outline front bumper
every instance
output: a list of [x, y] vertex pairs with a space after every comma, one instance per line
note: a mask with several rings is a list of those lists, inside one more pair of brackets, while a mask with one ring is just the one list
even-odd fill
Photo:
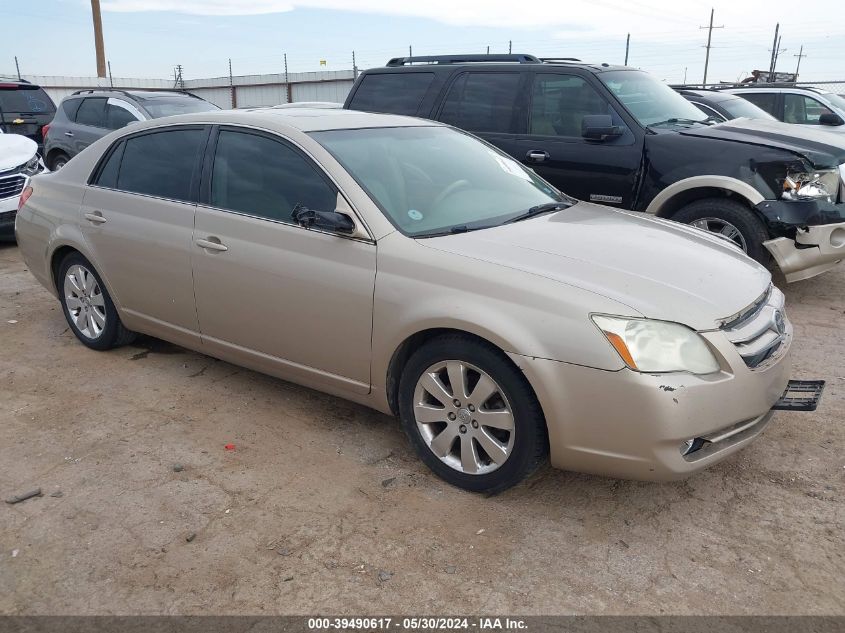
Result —
[[814, 201], [776, 201], [764, 200], [757, 207], [767, 220], [770, 228], [779, 237], [763, 242], [776, 261], [788, 283], [813, 277], [830, 269], [845, 258], [845, 203], [836, 204]]
[[[654, 480], [680, 479], [720, 461], [748, 444], [762, 431], [772, 416], [772, 408], [782, 396], [790, 378], [790, 349], [792, 330], [789, 325], [786, 338], [777, 355], [755, 369], [748, 368], [723, 332], [704, 333], [724, 370], [707, 376], [695, 376], [687, 373], [643, 374], [629, 370], [605, 371], [548, 360], [510, 354], [511, 358], [524, 372], [534, 388], [544, 412], [548, 428], [552, 466], [564, 469], [629, 479]], [[684, 455], [686, 442], [695, 438], [707, 440], [703, 449]]]
[[19, 195], [11, 198], [0, 199], [0, 240], [7, 240], [14, 239], [15, 220], [19, 198]]

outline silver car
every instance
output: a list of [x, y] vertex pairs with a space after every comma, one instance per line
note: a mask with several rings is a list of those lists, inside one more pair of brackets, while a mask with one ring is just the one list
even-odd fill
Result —
[[713, 464], [748, 444], [770, 421], [773, 407], [814, 408], [819, 392], [782, 399], [790, 384], [789, 353], [793, 330], [784, 313], [784, 298], [765, 269], [725, 240], [687, 226], [569, 199], [509, 156], [466, 133], [430, 121], [333, 109], [261, 109], [194, 114], [137, 124], [98, 141], [59, 172], [34, 178], [17, 219], [17, 241], [30, 270], [60, 301], [73, 333], [89, 348], [104, 350], [127, 343], [140, 332], [397, 415], [422, 461], [451, 484], [475, 491], [499, 491], [523, 479], [549, 456], [555, 467], [646, 480], [679, 478]]

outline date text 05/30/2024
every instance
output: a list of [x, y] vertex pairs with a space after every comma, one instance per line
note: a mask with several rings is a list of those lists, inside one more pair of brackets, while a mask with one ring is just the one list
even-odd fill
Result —
[[413, 630], [524, 630], [528, 627], [525, 621], [519, 618], [499, 617], [479, 617], [475, 618], [461, 617], [317, 617], [308, 619], [307, 625], [309, 630], [386, 630], [390, 629]]

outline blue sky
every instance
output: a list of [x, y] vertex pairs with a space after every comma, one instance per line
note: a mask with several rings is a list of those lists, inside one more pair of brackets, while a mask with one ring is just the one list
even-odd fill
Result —
[[[767, 68], [776, 18], [780, 15], [783, 49], [779, 70], [794, 71], [800, 46], [805, 45], [801, 77], [808, 80], [845, 79], [845, 5], [834, 1], [816, 0], [806, 15], [797, 14], [794, 0], [772, 0], [768, 2], [683, 0], [536, 0], [531, 3], [431, 0], [418, 7], [386, 0], [360, 0], [354, 3], [330, 0], [102, 0], [106, 50], [115, 77], [170, 77], [176, 64], [183, 65], [185, 78], [225, 76], [231, 56], [235, 75], [283, 71], [282, 54], [287, 53], [290, 71], [320, 70], [320, 59], [326, 59], [328, 69], [350, 69], [353, 49], [361, 68], [382, 65], [389, 57], [407, 54], [409, 44], [417, 54], [484, 52], [489, 45], [492, 52], [505, 52], [511, 39], [514, 51], [545, 56], [569, 56], [600, 62], [623, 63], [626, 33], [631, 32], [630, 63], [671, 82], [700, 81], [704, 64], [706, 32], [698, 27], [708, 22], [711, 4], [715, 5], [717, 24], [727, 27], [714, 31], [709, 80], [735, 80], [756, 67]], [[95, 75], [90, 0], [40, 0], [11, 7], [16, 29], [4, 35], [0, 44], [0, 73], [14, 72], [14, 56], [18, 55], [22, 73], [40, 75]]]

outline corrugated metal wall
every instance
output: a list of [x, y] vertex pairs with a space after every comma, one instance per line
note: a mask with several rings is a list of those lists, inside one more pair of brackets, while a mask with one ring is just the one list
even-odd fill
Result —
[[[115, 78], [44, 76], [23, 76], [30, 81], [41, 85], [57, 104], [66, 96], [77, 90], [92, 88], [106, 88], [135, 89], [139, 88], [169, 90], [174, 89], [174, 81], [169, 79]], [[353, 71], [329, 71], [302, 73], [290, 73], [287, 77], [290, 87], [291, 102], [320, 101], [343, 102], [353, 83]], [[236, 107], [272, 106], [288, 102], [288, 88], [284, 74], [272, 74], [237, 76], [230, 79], [234, 87]], [[232, 90], [229, 77], [184, 80], [185, 89], [223, 108], [232, 108]]]

